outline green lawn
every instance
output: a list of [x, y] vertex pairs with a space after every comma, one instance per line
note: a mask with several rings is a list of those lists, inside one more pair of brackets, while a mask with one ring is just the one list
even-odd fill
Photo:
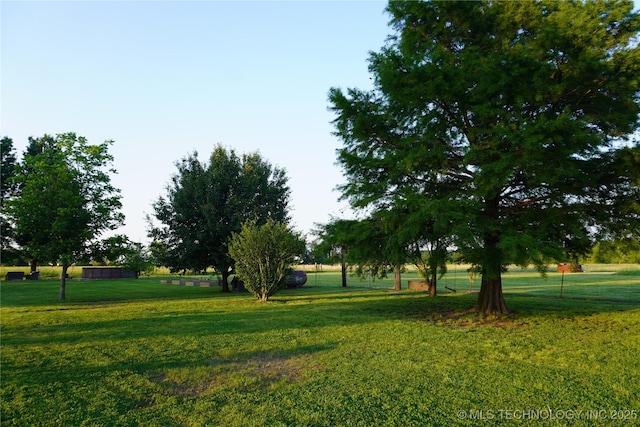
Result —
[[[67, 302], [57, 302], [57, 281], [1, 282], [2, 425], [85, 426], [363, 426], [530, 425], [637, 425], [640, 408], [640, 275], [629, 273], [577, 273], [564, 276], [563, 298], [559, 298], [561, 276], [553, 272], [544, 280], [532, 272], [512, 270], [505, 278], [506, 302], [514, 314], [505, 318], [480, 317], [468, 312], [476, 300], [463, 269], [440, 282], [441, 295], [433, 299], [415, 291], [392, 292], [390, 279], [372, 282], [351, 280], [350, 288], [340, 288], [338, 272], [311, 274], [305, 288], [280, 292], [269, 303], [259, 303], [249, 294], [223, 294], [216, 288], [199, 288], [159, 284], [159, 278], [105, 281], [68, 281]], [[479, 289], [479, 278], [471, 288]]]

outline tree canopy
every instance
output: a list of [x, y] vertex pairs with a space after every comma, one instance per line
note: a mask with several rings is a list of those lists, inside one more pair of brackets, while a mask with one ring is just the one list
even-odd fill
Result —
[[501, 272], [506, 264], [534, 264], [542, 270], [550, 260], [560, 260], [588, 250], [597, 234], [638, 232], [638, 180], [629, 171], [638, 168], [638, 142], [628, 139], [638, 128], [640, 57], [638, 38], [640, 19], [631, 1], [567, 2], [417, 2], [393, 1], [387, 5], [393, 31], [383, 49], [370, 55], [369, 66], [375, 88], [369, 90], [331, 88], [329, 96], [336, 132], [345, 144], [337, 153], [348, 180], [341, 190], [355, 208], [370, 211], [388, 211], [408, 207], [413, 216], [427, 219], [433, 228], [431, 237], [448, 237], [467, 262], [480, 266], [483, 282], [475, 310], [486, 313], [508, 313], [502, 293]]
[[155, 219], [161, 224], [154, 223], [153, 218], [149, 217], [149, 236], [155, 241], [154, 248], [162, 247], [162, 251], [157, 251], [163, 264], [175, 270], [190, 269], [200, 271], [212, 266], [222, 277], [223, 291], [229, 291], [228, 278], [233, 272], [234, 262], [228, 253], [228, 243], [232, 233], [239, 233], [243, 223], [249, 219], [259, 225], [265, 224], [268, 219], [286, 223], [289, 219], [288, 212], [289, 190], [285, 171], [270, 164], [257, 153], [243, 154], [240, 158], [233, 149], [229, 150], [219, 145], [213, 151], [208, 162], [201, 162], [196, 151], [176, 163], [178, 170], [167, 187], [167, 197], [159, 197], [153, 205]]
[[105, 239], [95, 246], [92, 252], [91, 257], [94, 263], [105, 265], [116, 265], [120, 266], [126, 271], [134, 273], [137, 277], [144, 272], [146, 273], [151, 272], [154, 266], [154, 260], [151, 252], [140, 243], [131, 241], [126, 235], [114, 235]]
[[0, 250], [2, 253], [2, 257], [5, 261], [9, 253], [11, 258], [15, 258], [15, 249], [13, 246], [13, 230], [5, 211], [5, 202], [9, 200], [13, 197], [15, 190], [13, 183], [13, 177], [15, 174], [16, 156], [12, 138], [4, 137], [0, 141], [0, 235]]
[[24, 155], [20, 170], [15, 177], [18, 195], [7, 203], [17, 238], [25, 252], [40, 262], [61, 263], [62, 269], [60, 299], [65, 300], [66, 271], [71, 264], [86, 255], [93, 241], [105, 231], [117, 228], [125, 220], [121, 212], [120, 191], [111, 184], [109, 174], [116, 171], [110, 166], [113, 159], [108, 150], [111, 140], [98, 145], [90, 145], [86, 139], [73, 133], [65, 133], [54, 137], [46, 135], [41, 138], [30, 138], [30, 144]]

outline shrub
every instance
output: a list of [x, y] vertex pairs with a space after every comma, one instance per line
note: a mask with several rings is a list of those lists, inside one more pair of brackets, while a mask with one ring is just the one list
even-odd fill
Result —
[[292, 264], [296, 256], [302, 254], [305, 248], [304, 242], [300, 235], [292, 230], [285, 224], [269, 220], [266, 224], [259, 226], [253, 221], [245, 222], [240, 233], [233, 233], [229, 246], [229, 255], [235, 262], [236, 273], [243, 281], [246, 288], [262, 301], [267, 301], [269, 297], [285, 286], [285, 279], [288, 269]]

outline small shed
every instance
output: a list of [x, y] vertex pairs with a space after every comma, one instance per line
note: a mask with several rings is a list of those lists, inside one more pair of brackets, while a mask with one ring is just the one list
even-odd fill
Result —
[[109, 279], [132, 278], [137, 278], [136, 273], [131, 271], [124, 270], [120, 267], [111, 267], [102, 266], [98, 267], [82, 267], [82, 279]]

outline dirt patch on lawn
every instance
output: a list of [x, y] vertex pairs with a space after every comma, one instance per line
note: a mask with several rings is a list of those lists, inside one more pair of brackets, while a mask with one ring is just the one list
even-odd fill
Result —
[[265, 353], [266, 354], [257, 355], [250, 358], [245, 362], [248, 371], [261, 378], [274, 381], [281, 380], [294, 381], [302, 378], [302, 363], [297, 359], [293, 357], [284, 355], [276, 355]]
[[441, 313], [431, 318], [434, 324], [440, 324], [453, 327], [465, 328], [478, 327], [494, 327], [504, 329], [522, 328], [524, 323], [516, 321], [516, 317], [512, 314], [508, 315], [488, 315], [480, 314], [471, 309], [463, 311], [453, 311]]
[[170, 395], [188, 397], [198, 397], [220, 389], [231, 388], [249, 391], [265, 387], [277, 382], [293, 382], [303, 378], [304, 371], [314, 368], [309, 366], [303, 358], [285, 354], [259, 353], [246, 358], [230, 360], [209, 360], [206, 366], [201, 366], [174, 368], [151, 375], [149, 380], [162, 388], [164, 393]]

